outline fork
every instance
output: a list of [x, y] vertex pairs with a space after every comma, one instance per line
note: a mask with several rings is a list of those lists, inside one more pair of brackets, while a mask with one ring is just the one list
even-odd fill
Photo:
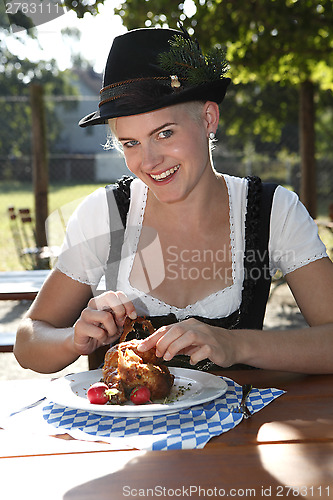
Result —
[[252, 415], [246, 404], [246, 400], [252, 389], [252, 385], [250, 384], [246, 384], [242, 386], [242, 397], [241, 402], [238, 406], [236, 411], [243, 414], [244, 418], [248, 418], [252, 416]]

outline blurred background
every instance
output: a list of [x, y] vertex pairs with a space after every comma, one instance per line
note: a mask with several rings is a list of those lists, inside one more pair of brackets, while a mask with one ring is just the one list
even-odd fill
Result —
[[[0, 233], [1, 239], [0, 270], [29, 269], [39, 265], [33, 257], [22, 256], [22, 249], [41, 245], [35, 228], [36, 220], [43, 222], [51, 214], [65, 226], [68, 215], [79, 200], [99, 186], [112, 182], [128, 172], [121, 156], [114, 150], [104, 150], [108, 131], [104, 125], [82, 129], [77, 126], [79, 119], [97, 108], [99, 91], [102, 85], [102, 73], [113, 38], [129, 29], [155, 26], [176, 28], [180, 19], [186, 29], [197, 37], [203, 50], [214, 45], [220, 45], [225, 48], [230, 67], [231, 86], [221, 107], [221, 120], [214, 155], [216, 170], [233, 175], [258, 175], [265, 181], [276, 181], [297, 192], [313, 217], [322, 221], [331, 221], [333, 208], [333, 54], [333, 16], [331, 0], [249, 0], [246, 4], [227, 0], [129, 0], [125, 2], [110, 0], [82, 1], [55, 3], [36, 0], [23, 3], [12, 2], [0, 4], [0, 194]], [[320, 224], [321, 235], [330, 252], [332, 245], [332, 230], [325, 224]], [[60, 245], [64, 231], [53, 234], [50, 224], [48, 244]], [[41, 131], [33, 120], [33, 113], [44, 126]], [[20, 215], [19, 209], [29, 209]]]

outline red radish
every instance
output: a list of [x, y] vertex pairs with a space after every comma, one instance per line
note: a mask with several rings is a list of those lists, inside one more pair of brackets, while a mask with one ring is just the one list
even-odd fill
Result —
[[105, 392], [109, 389], [106, 384], [101, 382], [97, 382], [90, 386], [87, 392], [87, 396], [90, 403], [102, 405], [107, 403], [109, 400], [109, 395]]
[[130, 393], [130, 398], [133, 403], [137, 405], [144, 404], [148, 402], [152, 402], [150, 400], [151, 395], [150, 391], [147, 387], [143, 386], [139, 386], [132, 390], [131, 395]]

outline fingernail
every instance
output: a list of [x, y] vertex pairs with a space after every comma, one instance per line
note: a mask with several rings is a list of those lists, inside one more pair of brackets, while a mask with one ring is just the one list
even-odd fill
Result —
[[132, 311], [129, 315], [129, 316], [131, 319], [135, 319], [137, 318], [137, 314], [136, 311]]
[[164, 357], [163, 357], [165, 361], [169, 361], [172, 357], [170, 353], [166, 352], [164, 355]]

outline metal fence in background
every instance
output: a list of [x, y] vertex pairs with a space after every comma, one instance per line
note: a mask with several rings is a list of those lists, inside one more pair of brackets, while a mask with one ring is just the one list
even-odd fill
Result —
[[[52, 124], [49, 141], [48, 156], [50, 186], [70, 186], [74, 184], [101, 184], [113, 182], [118, 178], [129, 172], [119, 152], [113, 149], [107, 151], [103, 149], [107, 136], [106, 126], [99, 126], [82, 129], [77, 126], [78, 119], [95, 107], [95, 103], [86, 98], [84, 101], [85, 109], [79, 97], [76, 104], [74, 98], [68, 107], [68, 96], [62, 102], [58, 96], [56, 105], [46, 109], [47, 115], [47, 122]], [[246, 144], [235, 148], [227, 134], [221, 129], [218, 133], [218, 140], [213, 153], [215, 166], [218, 171], [239, 176], [258, 175], [265, 181], [275, 181], [289, 186], [298, 193], [300, 189], [300, 160], [297, 153], [298, 145], [298, 133], [297, 124], [284, 135], [279, 143], [263, 143], [254, 134], [252, 140], [247, 137]], [[32, 183], [31, 128], [29, 112], [25, 118], [24, 129], [27, 136], [24, 140], [13, 133], [13, 127], [9, 127], [6, 121], [2, 120], [0, 124], [0, 182], [13, 182]], [[326, 216], [333, 201], [333, 152], [329, 155], [317, 155], [317, 185], [318, 211], [321, 216]], [[17, 102], [11, 96], [10, 101], [12, 119], [20, 121], [22, 98], [17, 98]], [[29, 102], [25, 101], [25, 106], [29, 106]]]

